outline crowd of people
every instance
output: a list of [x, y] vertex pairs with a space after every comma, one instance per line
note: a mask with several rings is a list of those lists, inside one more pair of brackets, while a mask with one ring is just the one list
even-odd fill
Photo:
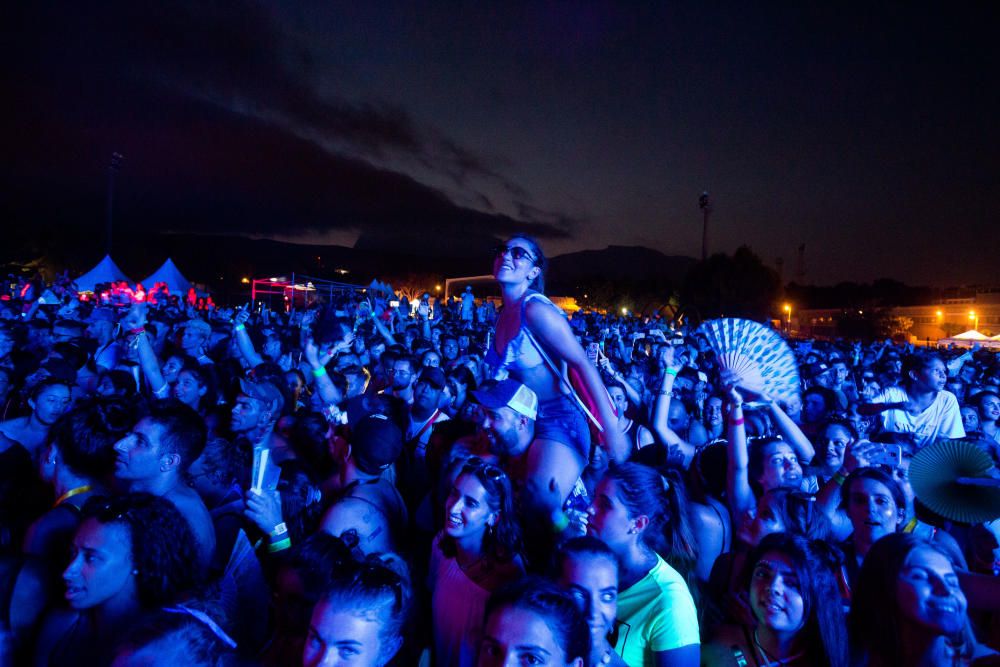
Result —
[[285, 313], [253, 306], [199, 310], [178, 299], [120, 307], [82, 302], [70, 292], [52, 306], [16, 299], [0, 303], [0, 667], [15, 665], [385, 665], [733, 666], [1000, 665], [1000, 521], [967, 526], [936, 515], [916, 498], [906, 473], [913, 454], [941, 439], [967, 439], [996, 459], [1000, 453], [1000, 359], [989, 351], [921, 350], [888, 341], [789, 341], [802, 375], [801, 401], [751, 393], [719, 360], [697, 328], [662, 320], [583, 311], [567, 318], [544, 294], [545, 256], [536, 241], [518, 235], [496, 249], [492, 263], [503, 306], [477, 301], [470, 290], [449, 302], [397, 303], [392, 296], [361, 291]]

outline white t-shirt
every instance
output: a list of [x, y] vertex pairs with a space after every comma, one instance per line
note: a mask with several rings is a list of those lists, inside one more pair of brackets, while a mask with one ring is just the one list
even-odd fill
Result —
[[[882, 412], [880, 416], [883, 431], [914, 434], [916, 448], [922, 448], [940, 438], [964, 438], [966, 434], [963, 425], [957, 399], [950, 391], [942, 390], [937, 395], [932, 403], [916, 417], [901, 409], [893, 409]], [[911, 399], [902, 387], [888, 387], [873, 399], [872, 403], [906, 403]]]

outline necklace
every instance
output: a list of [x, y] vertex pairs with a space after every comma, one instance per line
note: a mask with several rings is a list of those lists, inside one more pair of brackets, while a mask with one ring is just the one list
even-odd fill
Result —
[[772, 657], [762, 645], [759, 640], [757, 628], [753, 633], [753, 641], [761, 656], [765, 662], [766, 666], [784, 667], [798, 660], [804, 656], [804, 651], [784, 658]]
[[53, 508], [57, 507], [66, 500], [72, 497], [92, 490], [92, 486], [88, 484], [70, 490], [61, 495], [54, 503]]

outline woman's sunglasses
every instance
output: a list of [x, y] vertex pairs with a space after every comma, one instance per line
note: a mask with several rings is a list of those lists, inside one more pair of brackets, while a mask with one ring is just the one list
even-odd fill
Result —
[[529, 253], [526, 249], [518, 246], [498, 246], [494, 248], [495, 257], [500, 258], [509, 252], [512, 258], [516, 261], [526, 258], [533, 263], [536, 261], [536, 258]]

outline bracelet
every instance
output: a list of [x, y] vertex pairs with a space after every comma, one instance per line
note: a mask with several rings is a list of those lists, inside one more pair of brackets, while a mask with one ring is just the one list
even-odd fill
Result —
[[847, 479], [845, 475], [838, 471], [838, 472], [833, 475], [831, 479], [839, 486], [843, 486]]
[[242, 323], [238, 324], [234, 327], [234, 332], [237, 332], [245, 330], [245, 324]]
[[730, 423], [731, 426], [737, 426], [744, 425], [745, 423], [745, 418], [741, 416], [739, 419], [731, 420]]
[[288, 533], [286, 523], [282, 522], [277, 524], [274, 528], [270, 533], [270, 537], [276, 537]]
[[327, 371], [325, 367], [321, 366], [318, 368], [312, 370], [312, 374], [317, 379], [327, 375]]
[[276, 553], [287, 549], [291, 547], [291, 541], [289, 537], [287, 537], [278, 542], [274, 543], [268, 545], [268, 553]]
[[678, 373], [679, 372], [675, 369], [669, 367], [667, 368], [666, 368], [664, 372], [668, 375], [670, 375], [674, 377], [677, 377]]
[[657, 392], [657, 395], [661, 396], [665, 396], [672, 395], [672, 390], [661, 390]]

